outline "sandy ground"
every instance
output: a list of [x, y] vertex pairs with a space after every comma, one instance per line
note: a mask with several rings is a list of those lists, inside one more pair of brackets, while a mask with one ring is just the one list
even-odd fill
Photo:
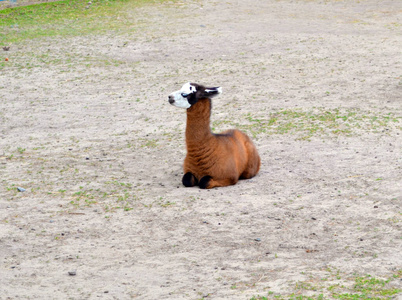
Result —
[[[205, 1], [148, 6], [128, 12], [130, 18], [138, 19], [137, 28], [103, 35], [30, 41], [12, 45], [10, 51], [0, 53], [3, 61], [6, 54], [10, 60], [0, 75], [0, 299], [246, 299], [267, 293], [332, 296], [329, 286], [339, 283], [352, 286], [355, 274], [389, 278], [402, 269], [401, 242], [402, 143], [401, 18], [401, 1], [231, 1]], [[237, 125], [251, 134], [263, 159], [259, 176], [230, 187], [208, 190], [181, 186], [182, 164], [185, 154], [185, 111], [168, 105], [167, 95], [188, 81], [223, 87], [223, 94], [214, 100], [212, 117], [214, 130], [221, 131]], [[351, 123], [336, 120], [334, 131], [322, 117], [328, 112], [355, 116]], [[303, 127], [309, 116], [318, 116], [309, 130]], [[279, 130], [293, 121], [297, 126], [288, 130]], [[308, 282], [317, 289], [299, 286], [298, 282]], [[392, 281], [393, 286], [402, 286], [399, 278]], [[276, 115], [278, 122], [267, 123]]]

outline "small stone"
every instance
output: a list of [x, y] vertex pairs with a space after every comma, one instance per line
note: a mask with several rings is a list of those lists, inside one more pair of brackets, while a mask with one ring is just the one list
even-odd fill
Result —
[[76, 270], [71, 270], [73, 271], [69, 271], [68, 274], [70, 276], [76, 276]]
[[24, 192], [27, 190], [21, 187], [17, 187], [17, 190], [20, 192]]
[[377, 204], [376, 206], [375, 204], [374, 208], [378, 208]]

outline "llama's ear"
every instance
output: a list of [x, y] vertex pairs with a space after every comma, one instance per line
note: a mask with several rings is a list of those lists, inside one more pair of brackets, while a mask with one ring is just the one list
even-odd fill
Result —
[[211, 98], [216, 96], [222, 93], [222, 88], [220, 87], [213, 87], [211, 88], [205, 88], [204, 95], [206, 97]]

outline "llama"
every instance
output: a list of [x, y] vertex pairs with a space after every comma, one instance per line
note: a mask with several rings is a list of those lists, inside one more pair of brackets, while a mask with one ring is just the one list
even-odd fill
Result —
[[185, 187], [192, 187], [197, 185], [202, 189], [208, 189], [216, 187], [222, 187], [236, 184], [239, 179], [250, 179], [258, 173], [260, 166], [260, 158], [256, 148], [251, 140], [247, 135], [240, 131], [235, 129], [226, 131], [219, 134], [213, 134], [210, 129], [211, 99], [222, 92], [221, 87], [207, 87], [194, 83], [185, 83], [181, 89], [170, 94], [168, 98], [169, 103], [177, 107], [183, 108], [187, 109], [187, 121], [185, 134], [187, 151], [183, 166], [184, 174], [182, 182]]

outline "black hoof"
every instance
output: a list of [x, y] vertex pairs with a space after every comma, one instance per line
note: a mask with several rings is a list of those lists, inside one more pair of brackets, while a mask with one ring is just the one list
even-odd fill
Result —
[[192, 187], [196, 185], [197, 185], [198, 181], [195, 177], [191, 172], [187, 172], [184, 176], [183, 175], [182, 182], [185, 187]]
[[209, 183], [212, 178], [211, 176], [206, 176], [202, 177], [199, 183], [199, 187], [202, 189], [207, 189], [209, 185]]

